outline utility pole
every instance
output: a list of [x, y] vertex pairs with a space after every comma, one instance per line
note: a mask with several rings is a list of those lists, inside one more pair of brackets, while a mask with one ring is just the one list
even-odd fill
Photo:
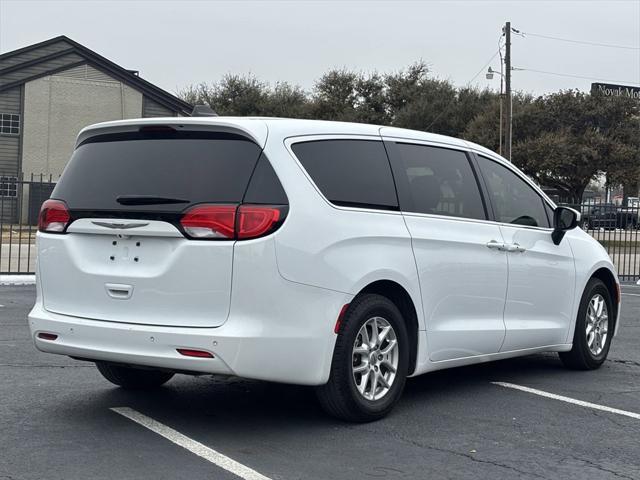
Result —
[[512, 131], [512, 105], [511, 82], [511, 73], [512, 69], [511, 64], [511, 23], [507, 21], [504, 28], [505, 42], [505, 91], [506, 101], [505, 110], [506, 114], [505, 129], [505, 142], [504, 155], [507, 160], [511, 161]]

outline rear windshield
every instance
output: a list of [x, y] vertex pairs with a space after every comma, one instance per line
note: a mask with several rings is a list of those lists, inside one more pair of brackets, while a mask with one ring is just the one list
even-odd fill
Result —
[[[52, 194], [52, 198], [64, 200], [71, 210], [136, 211], [180, 212], [195, 203], [240, 203], [242, 199], [261, 152], [258, 145], [238, 135], [209, 132], [133, 132], [92, 137], [77, 148]], [[160, 199], [160, 203], [153, 203], [155, 199]]]

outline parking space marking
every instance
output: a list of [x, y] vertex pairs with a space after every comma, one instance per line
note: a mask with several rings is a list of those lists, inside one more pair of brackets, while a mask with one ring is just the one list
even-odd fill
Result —
[[548, 398], [557, 400], [572, 404], [578, 405], [584, 407], [621, 415], [640, 420], [640, 414], [592, 403], [579, 400], [539, 390], [510, 383], [502, 382], [491, 382], [492, 384], [533, 394]]
[[640, 297], [640, 294], [627, 293], [623, 292], [622, 291], [621, 295], [636, 296]]
[[163, 424], [133, 409], [126, 407], [115, 407], [109, 409], [160, 435], [175, 444], [182, 447], [212, 463], [245, 480], [270, 480], [269, 478], [242, 464], [198, 442]]

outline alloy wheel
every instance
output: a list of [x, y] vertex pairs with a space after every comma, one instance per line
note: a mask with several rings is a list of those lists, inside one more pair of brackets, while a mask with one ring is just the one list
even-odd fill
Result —
[[587, 345], [591, 353], [596, 357], [601, 354], [605, 347], [608, 334], [608, 328], [609, 324], [607, 304], [601, 294], [596, 294], [591, 299], [587, 308], [586, 321], [586, 332]]
[[363, 324], [356, 337], [353, 348], [352, 361], [352, 374], [358, 392], [367, 400], [374, 401], [383, 398], [390, 390], [395, 380], [399, 357], [399, 348], [395, 330], [388, 321], [381, 317], [372, 317]]

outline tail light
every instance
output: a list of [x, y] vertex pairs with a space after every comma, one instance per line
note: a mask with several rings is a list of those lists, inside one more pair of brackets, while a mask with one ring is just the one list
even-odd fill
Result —
[[40, 210], [38, 226], [39, 231], [49, 233], [64, 233], [70, 221], [70, 214], [66, 204], [62, 201], [49, 199], [44, 202]]
[[237, 207], [234, 205], [197, 205], [186, 212], [183, 216], [180, 222], [186, 234], [192, 238], [201, 239], [233, 239], [235, 231], [235, 220]]
[[287, 207], [268, 205], [222, 205], [204, 204], [195, 206], [186, 211], [180, 221], [181, 226], [188, 237], [195, 239], [207, 239], [212, 240], [236, 239], [240, 240], [256, 238], [272, 233], [281, 225], [286, 215]]
[[252, 205], [241, 205], [238, 210], [237, 231], [237, 239], [245, 239], [256, 238], [267, 234], [275, 230], [279, 224], [282, 214], [281, 207]]

